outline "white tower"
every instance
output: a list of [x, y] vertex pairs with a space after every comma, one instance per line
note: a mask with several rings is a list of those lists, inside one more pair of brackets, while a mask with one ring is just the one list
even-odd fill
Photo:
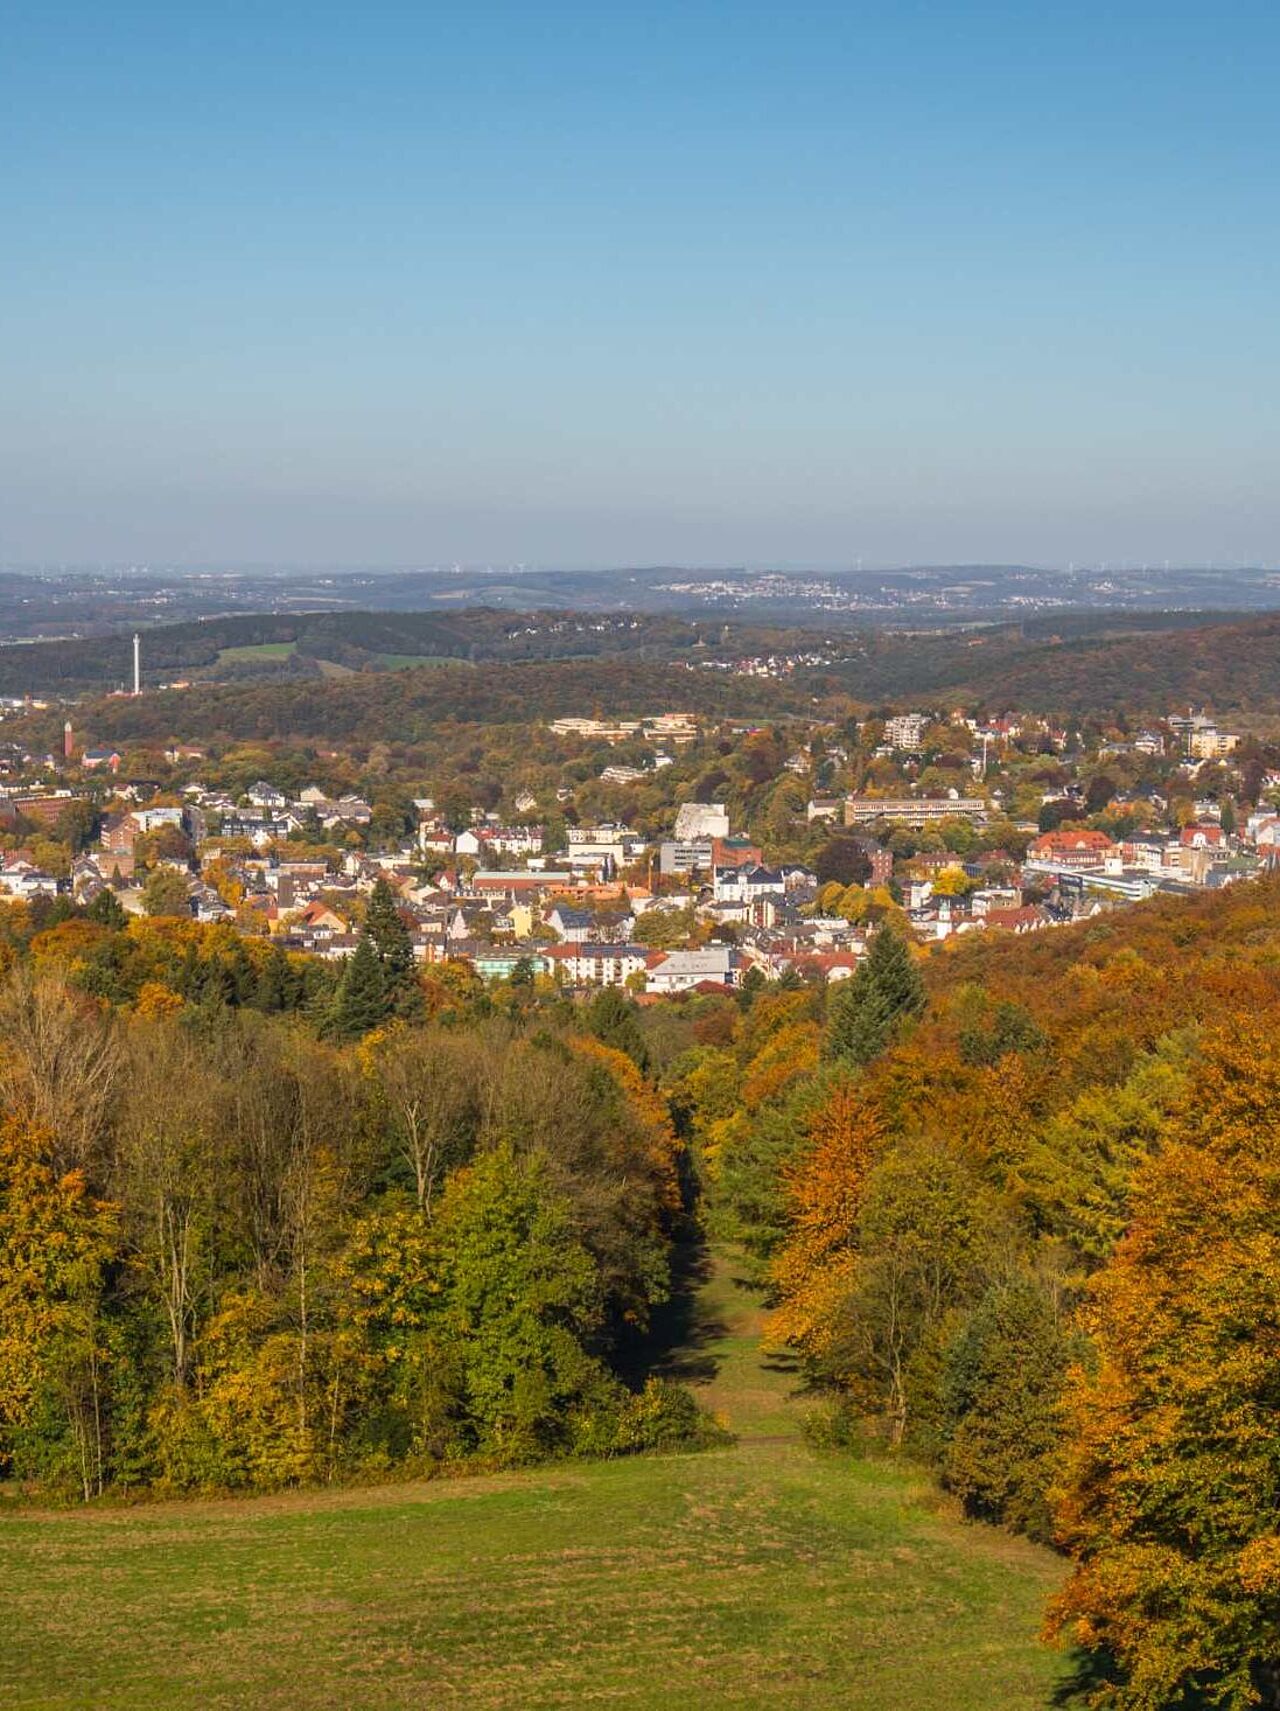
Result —
[[135, 697], [141, 694], [140, 665], [140, 636], [136, 632], [133, 638], [133, 693]]

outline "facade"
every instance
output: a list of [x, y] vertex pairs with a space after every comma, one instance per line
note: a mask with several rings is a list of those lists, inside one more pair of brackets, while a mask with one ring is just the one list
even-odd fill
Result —
[[713, 863], [713, 839], [685, 839], [664, 841], [659, 847], [659, 872], [665, 876], [688, 874], [694, 870], [707, 871]]
[[737, 965], [736, 952], [729, 946], [713, 945], [697, 950], [678, 950], [667, 953], [649, 968], [647, 990], [656, 993], [673, 993], [687, 991], [705, 983], [730, 987], [736, 983]]
[[647, 961], [654, 954], [642, 946], [626, 944], [580, 943], [544, 947], [542, 955], [551, 971], [560, 973], [567, 984], [575, 986], [621, 986], [633, 975], [645, 972]]
[[892, 748], [906, 752], [919, 752], [922, 747], [923, 734], [928, 722], [926, 715], [911, 713], [896, 716], [886, 720], [884, 728], [884, 741]]
[[1093, 829], [1061, 827], [1041, 835], [1029, 846], [1028, 858], [1037, 862], [1051, 862], [1061, 866], [1076, 868], [1087, 868], [1099, 866], [1116, 853], [1116, 846], [1107, 834]]
[[872, 798], [851, 795], [845, 799], [844, 816], [846, 825], [868, 824], [880, 819], [915, 825], [922, 825], [950, 818], [985, 819], [988, 812], [988, 805], [984, 799], [953, 797], [923, 799], [907, 798]]

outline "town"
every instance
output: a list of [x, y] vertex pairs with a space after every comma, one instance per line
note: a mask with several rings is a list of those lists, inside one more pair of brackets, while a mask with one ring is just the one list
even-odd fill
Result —
[[564, 717], [547, 722], [538, 765], [516, 765], [472, 800], [456, 772], [441, 788], [398, 776], [387, 756], [314, 752], [315, 778], [300, 786], [268, 765], [243, 785], [244, 745], [212, 750], [174, 739], [159, 750], [82, 746], [68, 718], [59, 755], [10, 744], [0, 750], [0, 893], [54, 922], [109, 891], [127, 916], [190, 917], [332, 962], [356, 950], [368, 896], [380, 878], [391, 888], [420, 965], [463, 964], [481, 981], [540, 980], [570, 991], [616, 985], [645, 998], [786, 979], [837, 982], [852, 975], [882, 920], [893, 918], [924, 948], [973, 932], [1044, 930], [1165, 892], [1192, 892], [1244, 880], [1280, 862], [1280, 772], [1275, 751], [1188, 710], [1131, 731], [1098, 719], [1069, 727], [1012, 711], [995, 718], [936, 708], [832, 724], [727, 722], [674, 711], [628, 718]]

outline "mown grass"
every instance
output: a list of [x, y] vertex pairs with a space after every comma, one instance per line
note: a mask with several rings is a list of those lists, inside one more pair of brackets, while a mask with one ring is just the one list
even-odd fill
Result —
[[262, 1708], [523, 1708], [527, 1711], [595, 1704], [647, 1711], [679, 1707], [979, 1711], [1039, 1711], [1049, 1704], [1060, 1662], [1036, 1642], [1041, 1602], [1061, 1572], [1048, 1553], [943, 1513], [904, 1469], [813, 1453], [798, 1436], [792, 1374], [757, 1355], [755, 1303], [723, 1267], [704, 1283], [683, 1360], [708, 1399], [743, 1434], [734, 1448], [695, 1456], [670, 1456], [375, 1490], [14, 1518], [0, 1525], [0, 1576], [6, 1595], [0, 1630], [0, 1705], [25, 1711]]
[[217, 661], [219, 666], [243, 662], [283, 660], [293, 655], [298, 644], [294, 641], [228, 646], [219, 650]]
[[410, 669], [464, 665], [472, 663], [454, 656], [386, 653], [380, 653], [373, 656], [379, 664], [388, 669]]

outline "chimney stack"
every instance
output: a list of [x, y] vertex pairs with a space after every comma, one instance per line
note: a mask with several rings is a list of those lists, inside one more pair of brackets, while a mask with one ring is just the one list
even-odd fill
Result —
[[64, 725], [64, 758], [69, 761], [74, 757], [74, 738], [72, 722], [69, 718]]
[[140, 666], [140, 635], [136, 632], [133, 638], [134, 680], [133, 693], [135, 697], [140, 695], [141, 691]]

